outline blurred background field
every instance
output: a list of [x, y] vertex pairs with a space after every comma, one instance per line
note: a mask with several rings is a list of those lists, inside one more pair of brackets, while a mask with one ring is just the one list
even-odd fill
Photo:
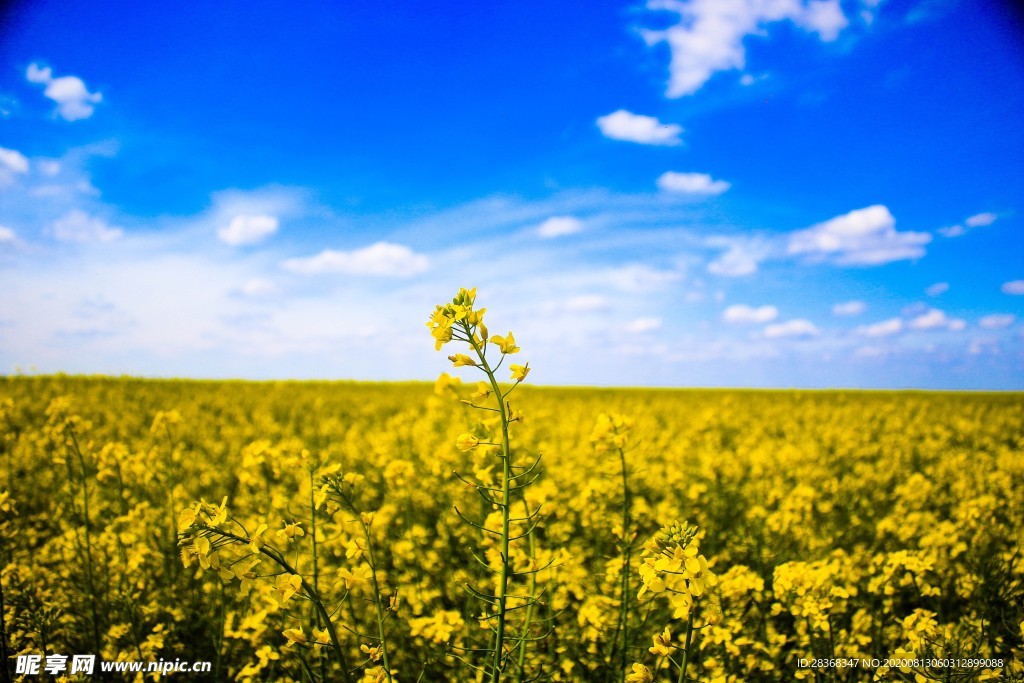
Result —
[[[1023, 619], [1024, 399], [1016, 393], [599, 389], [520, 387], [515, 400], [526, 419], [512, 432], [515, 450], [542, 454], [543, 477], [527, 491], [528, 504], [543, 505], [535, 552], [552, 566], [539, 574], [543, 614], [553, 633], [538, 644], [531, 670], [563, 681], [621, 680], [608, 658], [617, 614], [617, 521], [622, 500], [618, 457], [596, 452], [589, 438], [599, 413], [623, 413], [636, 419], [627, 446], [638, 544], [675, 519], [702, 528], [701, 550], [718, 576], [722, 619], [700, 632], [692, 674], [705, 681], [774, 681], [814, 675], [797, 667], [798, 657], [884, 657], [911, 651], [1003, 659], [1003, 666], [965, 668], [966, 681], [1020, 673]], [[452, 473], [488, 478], [486, 454], [455, 449], [455, 438], [475, 417], [455, 398], [468, 396], [470, 387], [410, 383], [188, 381], [52, 376], [0, 378], [0, 561], [7, 652], [95, 652], [114, 658], [210, 660], [216, 668], [210, 680], [301, 680], [306, 649], [288, 645], [282, 631], [312, 623], [306, 602], [275, 600], [271, 567], [257, 567], [250, 579], [180, 560], [176, 537], [180, 511], [199, 498], [227, 508], [250, 532], [267, 523], [266, 538], [310, 575], [311, 514], [316, 516], [320, 583], [327, 595], [341, 596], [358, 561], [345, 553], [353, 534], [350, 514], [326, 508], [311, 512], [316, 476], [325, 471], [360, 474], [360, 503], [376, 515], [372, 531], [385, 594], [398, 596], [397, 609], [387, 618], [393, 667], [401, 680], [472, 680], [446, 653], [446, 644], [470, 643], [481, 631], [459, 582], [480, 578], [467, 549], [479, 544], [478, 532], [459, 521], [451, 507], [487, 516], [479, 500]], [[357, 581], [340, 617], [351, 662], [361, 662], [373, 611]], [[664, 607], [652, 601], [635, 605], [636, 640], [630, 645], [630, 660], [650, 659], [650, 638], [670, 621]], [[833, 671], [836, 680], [871, 680], [872, 670]], [[308, 533], [295, 539], [276, 532], [297, 523]]]

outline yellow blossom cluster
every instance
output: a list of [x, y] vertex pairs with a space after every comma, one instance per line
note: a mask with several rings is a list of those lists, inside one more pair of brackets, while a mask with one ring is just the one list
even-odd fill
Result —
[[[571, 682], [675, 681], [686, 653], [686, 680], [762, 683], [798, 680], [1010, 680], [1024, 672], [1024, 405], [1019, 394], [815, 391], [589, 390], [525, 385], [514, 390], [529, 419], [513, 421], [509, 448], [544, 455], [542, 477], [511, 499], [509, 529], [515, 536], [531, 527], [518, 519], [542, 511], [534, 533], [511, 545], [509, 602], [518, 624], [526, 621], [525, 595], [535, 595], [524, 674]], [[517, 381], [505, 364], [497, 388], [482, 379], [478, 358], [435, 383], [153, 381], [96, 377], [0, 377], [0, 637], [10, 681], [18, 655], [96, 654], [105, 660], [215, 661], [210, 681], [343, 680], [341, 654], [353, 680], [477, 680], [459, 658], [488, 638], [491, 612], [467, 591], [495, 592], [493, 571], [503, 561], [493, 533], [465, 525], [453, 508], [492, 531], [504, 521], [474, 487], [499, 484], [501, 427], [490, 411], [469, 410], [464, 402], [489, 407]], [[489, 360], [520, 358], [518, 335], [489, 336], [470, 289], [432, 316], [431, 337], [443, 346], [459, 336], [485, 343]], [[816, 668], [799, 662], [842, 658], [901, 661], [910, 657], [982, 662], [971, 667]], [[619, 448], [627, 452], [630, 509], [625, 517]], [[507, 643], [508, 678], [515, 679], [520, 647]], [[335, 646], [314, 595], [337, 624]], [[622, 585], [629, 585], [628, 619], [620, 615]], [[387, 668], [377, 618], [387, 639]], [[701, 528], [668, 523], [688, 518]]]

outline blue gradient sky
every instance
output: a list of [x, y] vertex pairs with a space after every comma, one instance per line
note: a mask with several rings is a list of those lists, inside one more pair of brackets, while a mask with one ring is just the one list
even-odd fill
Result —
[[649, 2], [339, 3], [201, 2], [162, 6], [72, 1], [15, 3], [0, 18], [0, 369], [205, 377], [430, 378], [449, 368], [423, 325], [433, 306], [463, 286], [477, 286], [493, 333], [513, 330], [538, 384], [1024, 388], [1024, 54], [1021, 16], [1007, 3], [798, 0], [653, 0]]

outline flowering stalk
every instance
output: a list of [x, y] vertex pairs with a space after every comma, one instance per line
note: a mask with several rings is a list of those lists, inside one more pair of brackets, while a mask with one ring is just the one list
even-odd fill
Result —
[[621, 680], [626, 681], [629, 643], [629, 624], [631, 584], [630, 566], [633, 538], [631, 510], [632, 497], [629, 483], [628, 470], [625, 447], [628, 435], [633, 423], [632, 419], [621, 415], [612, 415], [601, 413], [598, 418], [590, 439], [598, 453], [616, 452], [618, 456], [620, 466], [622, 489], [620, 552], [621, 564], [619, 612], [616, 629], [618, 643]]
[[[508, 636], [509, 584], [514, 573], [510, 557], [511, 542], [530, 536], [539, 521], [539, 510], [528, 511], [520, 518], [512, 517], [513, 498], [536, 479], [539, 458], [529, 465], [520, 467], [513, 464], [509, 436], [510, 424], [522, 420], [522, 415], [508, 404], [507, 397], [525, 378], [530, 370], [529, 365], [510, 364], [512, 387], [503, 392], [496, 375], [507, 355], [520, 352], [513, 334], [491, 337], [482, 319], [486, 309], [474, 309], [476, 290], [461, 289], [449, 305], [438, 305], [427, 324], [435, 341], [435, 350], [454, 340], [467, 343], [474, 355], [454, 354], [448, 357], [456, 367], [474, 367], [484, 373], [486, 380], [478, 383], [477, 390], [466, 403], [479, 409], [495, 412], [500, 420], [500, 442], [483, 441], [477, 435], [465, 433], [458, 437], [457, 445], [460, 450], [467, 451], [482, 445], [496, 450], [501, 463], [501, 485], [493, 487], [462, 480], [474, 487], [485, 501], [501, 512], [501, 531], [497, 532], [467, 518], [456, 508], [456, 512], [464, 521], [485, 532], [497, 534], [500, 565], [497, 569], [480, 560], [481, 565], [498, 575], [496, 593], [488, 594], [466, 585], [467, 590], [485, 603], [494, 612], [486, 617], [493, 631], [493, 643], [488, 652], [490, 663], [481, 671], [491, 683], [499, 682], [506, 667], [506, 640], [513, 640]], [[487, 357], [488, 343], [499, 348], [502, 357], [493, 366]], [[512, 523], [525, 525], [527, 530], [512, 536]], [[477, 404], [493, 396], [495, 407]], [[528, 607], [535, 602], [530, 595], [523, 606]], [[527, 635], [521, 633], [520, 646], [524, 645]], [[525, 659], [521, 654], [513, 664], [517, 665]]]
[[[257, 562], [248, 565], [248, 571], [228, 570], [221, 568], [219, 550], [229, 545], [246, 548], [253, 555], [267, 557], [284, 572], [277, 575], [274, 594], [276, 601], [283, 604], [300, 592], [311, 602], [319, 619], [325, 626], [326, 633], [318, 637], [317, 646], [330, 642], [341, 666], [341, 678], [344, 683], [353, 683], [352, 675], [329, 611], [319, 591], [305, 579], [280, 551], [266, 544], [263, 535], [267, 529], [264, 523], [250, 536], [236, 519], [230, 519], [245, 535], [232, 532], [222, 527], [229, 520], [226, 497], [219, 506], [202, 501], [194, 503], [180, 512], [178, 526], [182, 560], [186, 568], [195, 558], [203, 568], [220, 570], [222, 578], [231, 573], [244, 584], [257, 578], [252, 569]], [[285, 636], [300, 642], [303, 638], [292, 638], [287, 630]], [[285, 534], [290, 527], [299, 529], [297, 524], [286, 527]], [[242, 563], [243, 558], [234, 564]]]
[[371, 661], [381, 660], [384, 675], [389, 683], [393, 681], [384, 625], [386, 617], [378, 574], [378, 567], [374, 554], [371, 530], [374, 519], [374, 513], [360, 510], [356, 503], [356, 485], [363, 477], [351, 472], [344, 475], [332, 474], [324, 477], [321, 489], [315, 500], [317, 508], [328, 498], [337, 503], [344, 509], [356, 515], [362, 532], [362, 543], [352, 541], [349, 545], [347, 555], [351, 558], [364, 560], [369, 569], [369, 576], [372, 584], [379, 648], [370, 648], [363, 645], [363, 651], [370, 655]]
[[[678, 683], [684, 683], [690, 662], [694, 631], [721, 620], [720, 608], [716, 601], [710, 600], [701, 605], [701, 598], [708, 595], [718, 583], [718, 577], [710, 569], [706, 558], [699, 553], [698, 527], [675, 522], [663, 528], [644, 544], [639, 572], [642, 585], [637, 597], [642, 602], [658, 596], [666, 598], [672, 611], [672, 618], [685, 620], [685, 639], [681, 648], [672, 644], [671, 630], [667, 625], [663, 632], [653, 637], [653, 646], [648, 650], [653, 654], [667, 659], [678, 668]], [[632, 682], [653, 681], [650, 669], [639, 663], [635, 663], [625, 681]], [[682, 648], [681, 660], [677, 662], [671, 653]], [[705, 623], [696, 627], [695, 620], [700, 615]]]

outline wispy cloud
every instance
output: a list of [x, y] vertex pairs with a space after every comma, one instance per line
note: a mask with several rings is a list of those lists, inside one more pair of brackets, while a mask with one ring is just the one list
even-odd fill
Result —
[[568, 311], [573, 312], [591, 312], [604, 310], [609, 307], [609, 302], [606, 296], [592, 294], [568, 297], [563, 307]]
[[115, 240], [122, 236], [124, 232], [121, 228], [113, 227], [101, 218], [89, 215], [83, 211], [76, 209], [69, 212], [51, 224], [49, 231], [53, 238], [62, 242], [88, 243], [93, 242], [103, 243]]
[[964, 221], [967, 226], [972, 228], [977, 227], [982, 227], [990, 225], [996, 221], [998, 217], [997, 214], [986, 212], [974, 215], [968, 218]]
[[811, 321], [804, 319], [795, 319], [766, 326], [764, 330], [765, 337], [772, 338], [810, 337], [820, 335], [820, 330]]
[[990, 314], [979, 319], [978, 325], [985, 329], [1000, 329], [1008, 327], [1013, 324], [1016, 319], [1015, 314]]
[[1006, 294], [1013, 295], [1024, 295], [1024, 280], [1015, 280], [1006, 282], [1001, 287], [1001, 291]]
[[543, 238], [552, 238], [574, 234], [581, 232], [584, 226], [582, 221], [572, 216], [554, 216], [546, 220], [537, 227], [537, 234]]
[[682, 127], [676, 124], [664, 124], [654, 117], [635, 114], [623, 109], [598, 118], [597, 124], [604, 136], [613, 139], [652, 145], [660, 145], [673, 146], [681, 144], [680, 136], [683, 131]]
[[988, 226], [992, 224], [999, 218], [998, 214], [988, 212], [984, 212], [967, 217], [962, 223], [939, 228], [937, 232], [945, 237], [958, 237], [966, 234], [970, 228], [971, 229]]
[[710, 262], [707, 267], [708, 272], [725, 277], [737, 277], [750, 276], [757, 272], [760, 263], [778, 251], [772, 240], [768, 240], [754, 237], [732, 236], [718, 236], [705, 239], [705, 243], [708, 247], [717, 248], [725, 248], [724, 252]]
[[941, 295], [949, 290], [949, 284], [946, 282], [940, 282], [929, 286], [925, 290], [926, 294], [931, 297], [935, 297]]
[[44, 95], [57, 103], [57, 112], [60, 117], [68, 121], [73, 121], [88, 118], [94, 113], [94, 105], [103, 100], [100, 92], [89, 92], [84, 82], [78, 76], [70, 76], [54, 77], [51, 67], [42, 67], [34, 63], [27, 68], [26, 77], [29, 82], [45, 85]]
[[891, 318], [886, 320], [856, 328], [856, 333], [866, 336], [873, 337], [882, 337], [897, 334], [905, 328], [902, 319], [898, 318]]
[[633, 320], [626, 324], [625, 331], [636, 334], [640, 334], [654, 331], [662, 327], [662, 319], [655, 317], [641, 317]]
[[844, 302], [835, 304], [832, 308], [832, 313], [837, 316], [856, 316], [866, 312], [867, 306], [865, 302], [858, 300]]
[[719, 195], [730, 189], [730, 183], [722, 180], [714, 180], [710, 175], [702, 173], [685, 173], [669, 171], [661, 175], [657, 181], [658, 187], [664, 191], [684, 194], [707, 195]]
[[736, 304], [730, 306], [723, 311], [722, 318], [725, 322], [743, 324], [752, 324], [769, 322], [775, 319], [778, 314], [778, 310], [775, 306], [767, 305], [757, 307], [753, 307], [743, 304]]
[[333, 273], [407, 278], [423, 273], [429, 269], [429, 259], [424, 255], [416, 253], [407, 246], [382, 241], [363, 248], [350, 251], [341, 251], [326, 249], [314, 256], [288, 259], [281, 264], [286, 270], [303, 275], [311, 275]]

